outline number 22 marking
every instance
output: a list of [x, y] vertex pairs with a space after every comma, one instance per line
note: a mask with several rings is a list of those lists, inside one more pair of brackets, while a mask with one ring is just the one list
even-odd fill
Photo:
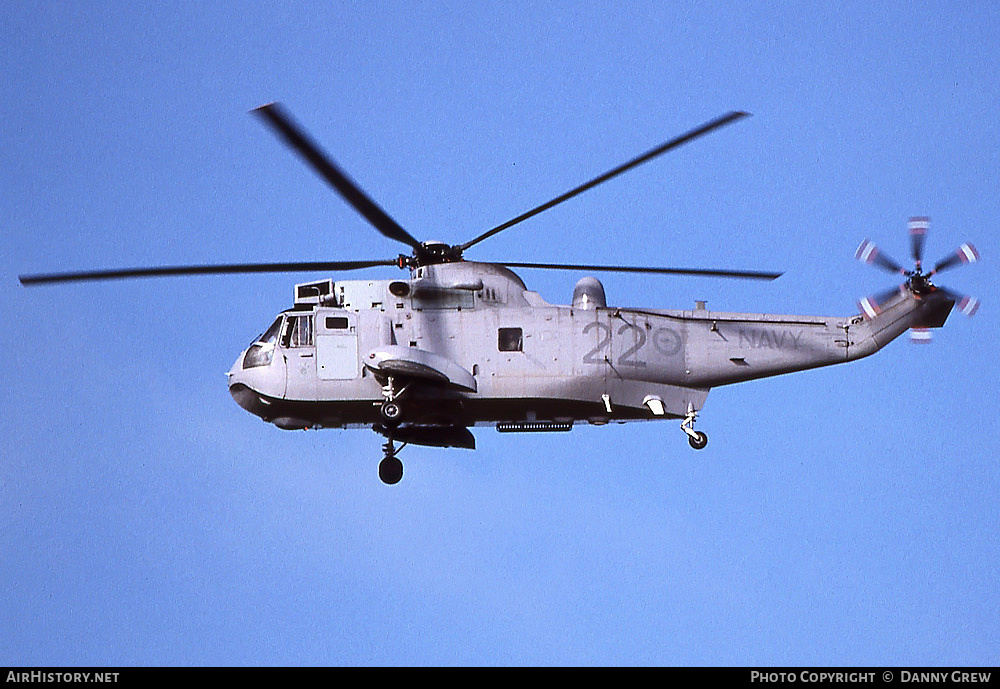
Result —
[[[645, 367], [647, 363], [631, 358], [645, 345], [647, 338], [645, 331], [640, 327], [636, 325], [625, 323], [618, 329], [617, 333], [620, 337], [628, 330], [632, 330], [634, 334], [634, 344], [623, 352], [617, 362], [618, 365], [634, 367]], [[598, 364], [609, 361], [606, 356], [600, 356], [601, 352], [610, 345], [612, 332], [609, 326], [596, 320], [585, 325], [582, 332], [586, 335], [595, 328], [601, 332], [601, 336], [595, 347], [584, 355], [582, 361], [589, 364]]]

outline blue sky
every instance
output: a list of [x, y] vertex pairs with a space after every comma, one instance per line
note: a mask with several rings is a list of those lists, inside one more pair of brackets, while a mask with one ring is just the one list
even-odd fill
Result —
[[[4, 339], [0, 462], [0, 663], [33, 665], [455, 664], [876, 665], [1000, 663], [997, 377], [994, 263], [999, 180], [1000, 10], [991, 3], [608, 3], [154, 3], [4, 3], [0, 9], [2, 72], [2, 316], [13, 332]], [[892, 279], [852, 260], [857, 243], [868, 236], [901, 261], [907, 257], [906, 218], [928, 214], [930, 261], [972, 240], [984, 259], [939, 281], [984, 300], [974, 320], [954, 313], [929, 348], [900, 340], [863, 362], [713, 390], [698, 424], [712, 439], [704, 452], [691, 452], [675, 422], [575, 429], [569, 434], [518, 436], [477, 429], [477, 451], [407, 447], [405, 480], [390, 489], [376, 479], [380, 439], [368, 431], [282, 432], [234, 405], [222, 377], [245, 344], [291, 302], [292, 284], [314, 276], [213, 277], [25, 289], [18, 273], [136, 265], [384, 258], [401, 250], [369, 227], [247, 111], [279, 99], [388, 212], [418, 238], [466, 240], [697, 124], [736, 108], [754, 115], [475, 246], [469, 258], [784, 270], [783, 278], [768, 284], [620, 275], [602, 276], [610, 303], [684, 309], [700, 298], [717, 310], [847, 315], [859, 297], [892, 285]], [[522, 278], [550, 302], [567, 303], [578, 274], [522, 271]], [[390, 277], [396, 272], [374, 270], [344, 277]]]

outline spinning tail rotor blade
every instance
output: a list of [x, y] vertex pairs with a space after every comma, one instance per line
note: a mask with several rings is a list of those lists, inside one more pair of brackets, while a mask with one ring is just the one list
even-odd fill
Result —
[[909, 227], [911, 242], [911, 253], [913, 260], [917, 263], [918, 269], [922, 261], [924, 244], [927, 232], [929, 228], [929, 218], [925, 217], [911, 217], [908, 223]]
[[387, 260], [320, 262], [305, 262], [169, 266], [85, 271], [24, 275], [19, 276], [20, 283], [25, 286], [58, 283], [188, 275], [267, 273], [310, 272], [354, 270], [378, 266], [397, 265], [397, 260]]
[[980, 304], [980, 299], [966, 295], [954, 295], [959, 297], [956, 302], [959, 309], [962, 313], [971, 318], [978, 311]]
[[[945, 294], [948, 298], [954, 301], [959, 311], [960, 311], [967, 317], [971, 317], [979, 310], [980, 302], [977, 298], [955, 292], [947, 288], [935, 287], [935, 291]], [[910, 339], [912, 343], [919, 344], [927, 344], [932, 342], [932, 331], [928, 328], [910, 328]]]
[[947, 297], [953, 300], [959, 310], [968, 317], [972, 317], [978, 310], [981, 303], [978, 298], [962, 294], [946, 288], [937, 287], [937, 290], [944, 293]]
[[931, 272], [932, 275], [960, 264], [967, 263], [973, 263], [979, 260], [980, 255], [976, 248], [970, 243], [964, 243], [952, 254], [936, 264], [934, 268]]
[[[967, 317], [971, 317], [979, 310], [980, 302], [977, 298], [957, 293], [947, 288], [935, 287], [935, 292], [943, 293], [950, 299], [954, 301], [959, 311], [960, 311]], [[910, 328], [910, 341], [916, 344], [927, 344], [932, 342], [932, 331], [928, 328]]]
[[892, 273], [901, 274], [906, 274], [906, 270], [896, 262], [883, 253], [874, 243], [866, 238], [860, 245], [856, 251], [855, 258], [861, 262], [878, 266]]
[[277, 103], [271, 103], [257, 108], [251, 112], [261, 117], [269, 125], [294, 149], [353, 207], [384, 236], [406, 244], [415, 249], [419, 249], [421, 244], [386, 213], [351, 180], [306, 134]]
[[897, 295], [908, 291], [905, 284], [897, 288], [882, 291], [871, 296], [864, 297], [857, 302], [857, 305], [863, 315], [868, 319], [872, 319], [881, 313], [884, 305]]

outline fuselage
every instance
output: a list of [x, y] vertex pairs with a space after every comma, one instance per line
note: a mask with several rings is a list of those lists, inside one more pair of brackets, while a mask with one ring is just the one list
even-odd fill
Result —
[[710, 312], [702, 307], [685, 311], [606, 306], [602, 286], [593, 277], [580, 280], [571, 305], [552, 305], [527, 288], [518, 276], [502, 266], [462, 261], [413, 268], [409, 280], [329, 281], [296, 286], [296, 303], [237, 358], [228, 376], [231, 394], [242, 407], [282, 428], [369, 427], [379, 422], [378, 409], [388, 377], [407, 387], [408, 424], [457, 427], [511, 423], [604, 423], [682, 417], [692, 409], [700, 410], [711, 387], [848, 361], [873, 353], [933, 311], [937, 320], [944, 305], [902, 294], [875, 319]]

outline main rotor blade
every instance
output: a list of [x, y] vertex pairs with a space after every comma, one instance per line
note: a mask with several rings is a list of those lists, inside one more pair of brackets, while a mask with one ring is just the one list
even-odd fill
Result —
[[773, 280], [779, 277], [784, 273], [748, 271], [739, 271], [707, 269], [661, 268], [654, 267], [565, 264], [510, 262], [504, 261], [499, 264], [512, 268], [525, 268], [567, 270], [636, 273], [697, 276], [748, 279]]
[[172, 276], [223, 274], [272, 273], [357, 270], [377, 266], [398, 265], [398, 259], [388, 260], [320, 262], [304, 262], [170, 266], [118, 269], [23, 275], [19, 276], [20, 283], [25, 286], [56, 283]]
[[324, 178], [333, 186], [335, 190], [382, 234], [387, 237], [406, 244], [415, 249], [420, 248], [420, 243], [387, 214], [369, 197], [341, 170], [332, 161], [283, 110], [279, 104], [271, 103], [257, 108], [251, 111], [261, 117]]
[[749, 115], [745, 112], [730, 112], [661, 145], [575, 188], [486, 232], [472, 240], [460, 245], [460, 249], [464, 250], [502, 231], [621, 174], [670, 150], [728, 124]]

